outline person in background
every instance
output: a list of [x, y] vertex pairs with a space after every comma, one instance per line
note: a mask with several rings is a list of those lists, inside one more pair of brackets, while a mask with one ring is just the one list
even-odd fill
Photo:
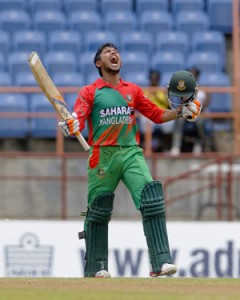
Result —
[[[162, 124], [158, 124], [152, 123], [152, 152], [169, 152], [172, 146], [172, 139], [175, 120]], [[155, 104], [159, 107], [165, 110], [170, 109], [169, 103], [165, 92], [160, 87], [161, 73], [157, 70], [150, 70], [149, 75], [149, 86], [159, 89], [152, 91], [148, 89], [143, 90], [145, 95]], [[141, 137], [144, 142], [144, 134], [145, 134], [144, 130], [146, 119], [144, 116], [140, 116], [140, 121], [142, 130]]]
[[[65, 137], [83, 130], [87, 119], [89, 135], [88, 141], [90, 148], [87, 166], [88, 172], [88, 196], [87, 211], [84, 226], [84, 231], [78, 236], [85, 239], [86, 248], [84, 274], [85, 277], [112, 277], [108, 271], [108, 225], [111, 219], [114, 201], [114, 193], [121, 180], [124, 183], [131, 195], [136, 208], [141, 213], [144, 234], [146, 238], [151, 268], [150, 277], [156, 277], [173, 274], [178, 270], [172, 261], [166, 225], [166, 213], [162, 182], [153, 180], [142, 150], [139, 146], [139, 134], [134, 111], [138, 111], [153, 122], [161, 124], [179, 118], [190, 118], [195, 121], [201, 112], [201, 104], [190, 96], [194, 91], [196, 81], [193, 75], [185, 71], [177, 72], [172, 76], [179, 78], [173, 85], [174, 91], [169, 90], [170, 94], [175, 93], [175, 89], [181, 88], [181, 95], [184, 100], [177, 108], [170, 110], [165, 110], [159, 107], [146, 97], [138, 85], [122, 80], [120, 73], [122, 62], [118, 48], [113, 43], [106, 43], [99, 47], [94, 58], [94, 64], [98, 70], [100, 77], [95, 82], [82, 88], [77, 97], [72, 118], [64, 122], [58, 122]], [[184, 86], [179, 86], [180, 79], [184, 82]]]
[[[186, 119], [180, 119], [176, 120], [173, 133], [172, 146], [170, 152], [173, 156], [178, 155], [182, 152], [192, 152], [196, 154], [200, 154], [202, 152], [209, 150], [207, 139], [205, 132], [205, 120], [200, 118], [195, 122], [190, 122]], [[201, 103], [202, 107], [202, 111], [206, 110], [209, 102], [209, 98], [203, 90], [198, 89], [196, 95], [196, 99]], [[195, 68], [188, 70], [193, 74], [197, 81], [198, 81], [200, 75], [200, 71]]]

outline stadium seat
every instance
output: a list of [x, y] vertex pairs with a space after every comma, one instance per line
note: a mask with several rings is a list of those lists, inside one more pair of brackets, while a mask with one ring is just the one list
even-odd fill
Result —
[[205, 5], [205, 0], [172, 0], [171, 5], [171, 9], [172, 13], [176, 16], [179, 12], [184, 11], [204, 11]]
[[147, 11], [168, 11], [169, 8], [168, 1], [164, 0], [135, 0], [136, 11], [139, 16], [144, 12]]
[[215, 30], [223, 32], [225, 34], [231, 34], [232, 32], [232, 17], [233, 19], [232, 13], [232, 9], [233, 1], [231, 0], [208, 0], [207, 3], [207, 11], [209, 16], [210, 24], [210, 28], [211, 30]]
[[173, 72], [163, 72], [161, 75], [160, 82], [160, 86], [162, 87], [166, 87], [169, 83], [170, 79], [173, 74]]
[[93, 62], [94, 57], [95, 55], [95, 51], [87, 51], [83, 53], [82, 54], [78, 59], [78, 66], [79, 70], [83, 75], [85, 82], [87, 81], [87, 76], [92, 73], [96, 73], [97, 76], [98, 74], [98, 72]]
[[73, 108], [78, 95], [78, 92], [72, 93], [74, 92], [69, 92], [71, 93], [65, 93], [64, 96], [65, 102], [66, 102], [68, 107], [71, 113], [72, 111], [73, 113]]
[[223, 70], [223, 63], [221, 57], [218, 53], [210, 51], [194, 51], [189, 54], [187, 61], [187, 65], [189, 69], [193, 68], [197, 68], [198, 69], [202, 72], [218, 72]]
[[57, 115], [53, 107], [48, 100], [45, 95], [41, 93], [42, 94], [35, 94], [31, 95], [29, 100], [30, 112], [35, 113], [54, 113], [55, 117], [50, 116], [44, 117], [33, 117], [31, 118], [30, 127], [30, 133], [32, 137], [43, 138], [52, 138], [56, 137], [57, 121]]
[[209, 30], [209, 17], [207, 13], [203, 11], [182, 11], [177, 14], [175, 22], [175, 29], [179, 31], [183, 31], [187, 33], [188, 34], [190, 39], [192, 39], [192, 36], [195, 32], [200, 31], [204, 31]]
[[7, 59], [8, 70], [11, 74], [14, 81], [16, 77], [19, 72], [28, 72], [29, 70], [28, 60], [29, 52], [22, 52], [14, 51], [8, 54]]
[[149, 86], [149, 76], [148, 72], [140, 72], [142, 73], [136, 72], [129, 72], [125, 74], [123, 80], [131, 82], [136, 84], [140, 86], [140, 87], [144, 87]]
[[118, 39], [117, 40], [117, 35], [113, 32], [109, 31], [101, 30], [99, 31], [90, 31], [86, 37], [85, 38], [84, 43], [84, 47], [85, 51], [96, 51], [100, 45], [105, 44], [103, 43], [109, 42], [113, 43], [117, 45]]
[[5, 71], [0, 71], [0, 86], [11, 86], [13, 84], [12, 79], [12, 77], [10, 73]]
[[[231, 112], [232, 110], [232, 105], [231, 98], [229, 93], [212, 93], [211, 96], [211, 100], [208, 106], [209, 111], [214, 112]], [[229, 76], [226, 73], [222, 72], [216, 72], [214, 73], [202, 73], [200, 76], [199, 80], [199, 84], [203, 86], [229, 86], [231, 85]]]
[[152, 33], [153, 37], [155, 38], [158, 33], [162, 31], [169, 31], [173, 29], [173, 20], [172, 16], [169, 12], [165, 11], [144, 11], [140, 16], [139, 20], [139, 24], [140, 30], [145, 31]]
[[3, 30], [11, 34], [19, 30], [26, 30], [30, 28], [31, 24], [31, 20], [30, 16], [26, 11], [22, 10], [6, 10], [0, 12], [0, 30]]
[[49, 34], [48, 44], [49, 46], [49, 50], [52, 51], [69, 51], [75, 53], [77, 56], [82, 51], [83, 41], [82, 42], [82, 37], [79, 33], [75, 31], [64, 30], [62, 31], [54, 31]]
[[24, 0], [0, 0], [0, 5], [1, 11], [8, 10], [24, 10], [26, 7], [26, 1]]
[[[211, 93], [210, 96], [210, 100], [207, 108], [209, 112], [232, 112], [232, 97], [230, 93]], [[199, 82], [200, 86], [229, 86], [231, 85], [229, 76], [225, 73], [221, 72], [217, 72], [213, 73], [201, 73], [200, 75]], [[206, 130], [211, 131], [228, 131], [232, 130], [231, 123], [229, 119], [206, 119]]]
[[61, 9], [62, 7], [62, 1], [60, 0], [30, 0], [28, 6], [32, 14], [36, 13], [38, 11], [48, 11], [52, 10], [53, 11], [57, 11]]
[[211, 31], [199, 32], [197, 32], [193, 34], [192, 45], [192, 50], [195, 51], [212, 51], [220, 54], [222, 58], [225, 58], [226, 47], [226, 43], [224, 34], [222, 32], [209, 30]]
[[69, 23], [69, 29], [73, 31], [77, 31], [77, 32], [81, 33], [83, 38], [87, 35], [89, 31], [100, 30], [102, 29], [102, 22], [100, 13], [95, 11], [85, 11], [79, 10], [81, 11], [76, 11], [71, 13], [69, 16], [68, 25]]
[[47, 45], [46, 37], [44, 33], [39, 31], [31, 30], [25, 30], [23, 31], [16, 31], [13, 36], [12, 41], [12, 47], [13, 51], [25, 51], [30, 53], [32, 51], [37, 51], [41, 56], [46, 51]]
[[53, 73], [52, 75], [52, 79], [56, 86], [60, 87], [69, 86], [75, 86], [82, 87], [84, 84], [84, 82], [82, 74], [78, 72], [66, 72], [64, 73]]
[[127, 11], [133, 11], [133, 0], [101, 0], [100, 3], [100, 10], [102, 14], [103, 15], [109, 12], [116, 11], [116, 12]]
[[14, 80], [14, 85], [19, 86], [38, 86], [38, 85], [34, 76], [30, 70], [28, 71], [22, 72], [18, 72], [15, 77]]
[[156, 51], [178, 51], [184, 54], [185, 55], [187, 55], [189, 50], [190, 45], [190, 41], [188, 36], [186, 32], [182, 31], [162, 31], [157, 34], [155, 41], [155, 47]]
[[37, 30], [42, 31], [48, 35], [53, 31], [63, 30], [66, 28], [67, 20], [66, 22], [66, 17], [64, 13], [60, 11], [38, 11], [34, 14], [33, 21], [33, 26], [35, 30]]
[[63, 2], [63, 6], [65, 11], [67, 14], [68, 15], [76, 11], [97, 11], [99, 7], [98, 6], [98, 1], [96, 0], [64, 0]]
[[121, 73], [123, 77], [130, 72], [148, 73], [149, 71], [149, 57], [146, 53], [142, 52], [134, 51], [136, 52], [124, 51], [121, 54], [122, 61], [123, 65], [121, 69]]
[[120, 38], [121, 50], [124, 51], [139, 51], [144, 52], [149, 55], [151, 55], [153, 50], [153, 46], [154, 42], [152, 34], [148, 32], [140, 31], [133, 31], [129, 32], [125, 32], [121, 34]]
[[7, 67], [6, 64], [6, 56], [2, 53], [0, 53], [0, 71], [5, 71]]
[[85, 84], [87, 85], [92, 83], [100, 77], [98, 72], [96, 71], [98, 70], [96, 70], [92, 72], [88, 74], [87, 73]]
[[10, 35], [10, 34], [5, 31], [1, 30], [0, 31], [0, 52], [4, 54], [8, 54], [9, 51], [11, 46]]
[[22, 94], [16, 94], [18, 93], [13, 94], [9, 93], [10, 94], [0, 94], [0, 112], [10, 112], [19, 113], [20, 115], [16, 117], [12, 118], [6, 117], [7, 118], [0, 117], [0, 138], [23, 138], [27, 136], [29, 131], [29, 125], [28, 120], [24, 114], [28, 112], [28, 100], [26, 95]]
[[104, 29], [110, 31], [112, 31], [118, 35], [119, 39], [122, 32], [127, 32], [136, 30], [138, 25], [136, 16], [133, 12], [129, 11], [115, 12], [116, 11], [112, 12], [109, 12], [105, 14], [104, 23]]
[[185, 57], [181, 52], [175, 51], [170, 51], [172, 52], [166, 51], [158, 51], [152, 56], [151, 61], [151, 68], [156, 69], [162, 74], [166, 72], [176, 72], [174, 71], [185, 69]]
[[51, 75], [58, 72], [62, 74], [66, 72], [73, 72], [77, 71], [77, 58], [75, 54], [71, 52], [67, 51], [50, 51], [45, 54], [44, 58], [44, 62], [45, 66], [49, 73]]

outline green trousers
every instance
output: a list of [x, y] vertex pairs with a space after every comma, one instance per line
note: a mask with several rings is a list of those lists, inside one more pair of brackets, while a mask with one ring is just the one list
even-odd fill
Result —
[[153, 180], [141, 148], [137, 146], [124, 147], [116, 146], [108, 146], [104, 147], [91, 147], [88, 162], [88, 206], [90, 207], [96, 197], [107, 192], [114, 192], [121, 180], [128, 189], [133, 199], [136, 208], [139, 209], [141, 202], [141, 194], [144, 187]]

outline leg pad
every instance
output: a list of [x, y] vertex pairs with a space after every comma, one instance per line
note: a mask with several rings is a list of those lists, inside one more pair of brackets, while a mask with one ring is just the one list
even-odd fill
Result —
[[84, 273], [85, 273], [85, 277], [93, 277], [98, 271], [103, 270], [108, 271], [108, 224], [111, 218], [112, 211], [113, 207], [114, 193], [106, 193], [99, 196], [93, 201], [92, 205], [88, 209], [87, 215], [85, 221], [85, 233], [86, 251], [86, 255], [85, 257], [86, 261]]
[[165, 214], [166, 210], [165, 207], [162, 186], [161, 182], [154, 181], [145, 186], [142, 193], [141, 206], [140, 208], [142, 216], [144, 233], [146, 237], [148, 247], [150, 262], [152, 266], [152, 271], [157, 273], [161, 271], [161, 266], [165, 263], [172, 263], [169, 247], [168, 238], [166, 227], [166, 221]]

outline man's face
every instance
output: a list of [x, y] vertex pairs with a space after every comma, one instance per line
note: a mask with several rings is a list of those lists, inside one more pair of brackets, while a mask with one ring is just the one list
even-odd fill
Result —
[[113, 74], [118, 74], [122, 65], [122, 64], [119, 52], [115, 48], [111, 47], [106, 47], [102, 50], [101, 55], [101, 60], [100, 60], [96, 62], [96, 66], [102, 68], [103, 73], [104, 71]]

